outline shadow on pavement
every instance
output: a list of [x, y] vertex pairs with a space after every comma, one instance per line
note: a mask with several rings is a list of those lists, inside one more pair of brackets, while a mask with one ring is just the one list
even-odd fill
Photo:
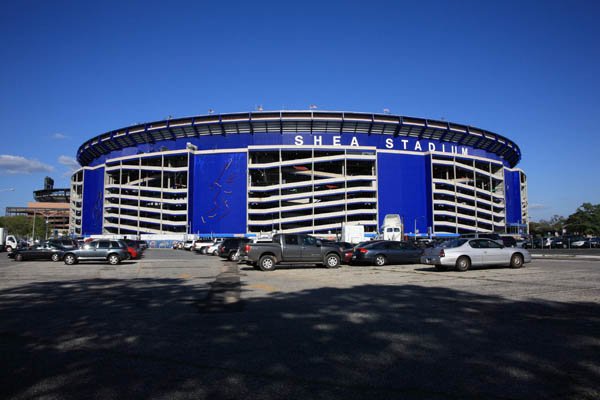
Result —
[[457, 398], [598, 398], [600, 377], [600, 306], [589, 303], [516, 302], [449, 289], [414, 286], [363, 285], [347, 289], [323, 288], [287, 294], [275, 293], [245, 300], [242, 313], [200, 313], [195, 302], [207, 296], [207, 287], [187, 285], [179, 279], [138, 279], [130, 280], [86, 280], [31, 284], [0, 291], [1, 398], [133, 398], [254, 399]]

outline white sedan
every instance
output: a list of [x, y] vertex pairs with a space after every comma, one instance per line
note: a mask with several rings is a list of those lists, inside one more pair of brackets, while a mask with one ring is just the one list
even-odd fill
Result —
[[473, 239], [459, 238], [443, 243], [441, 246], [432, 248], [426, 250], [421, 258], [421, 263], [425, 264], [434, 265], [437, 270], [442, 271], [453, 268], [459, 271], [466, 271], [472, 266], [490, 266], [494, 265], [503, 266], [509, 266], [513, 268], [520, 268], [526, 263], [531, 262], [531, 254], [526, 250], [521, 248], [511, 247], [505, 247], [495, 241], [488, 239]]

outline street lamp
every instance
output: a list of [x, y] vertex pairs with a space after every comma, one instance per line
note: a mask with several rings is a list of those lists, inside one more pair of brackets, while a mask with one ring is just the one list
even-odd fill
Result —
[[425, 216], [419, 216], [414, 218], [414, 234], [416, 239], [417, 232], [418, 234], [417, 229], [417, 221], [419, 218], [423, 218], [425, 221]]

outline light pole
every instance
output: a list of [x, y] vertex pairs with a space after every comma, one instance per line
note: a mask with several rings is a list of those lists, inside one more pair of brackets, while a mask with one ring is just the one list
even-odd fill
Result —
[[414, 218], [414, 234], [416, 239], [417, 231], [417, 221], [420, 217], [421, 218], [425, 219], [425, 216], [419, 216]]

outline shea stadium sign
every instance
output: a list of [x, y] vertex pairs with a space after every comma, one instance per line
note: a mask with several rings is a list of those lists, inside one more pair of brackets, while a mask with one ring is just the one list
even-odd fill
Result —
[[295, 135], [293, 139], [293, 144], [297, 146], [313, 146], [317, 147], [324, 146], [337, 146], [356, 147], [373, 146], [381, 149], [394, 150], [398, 150], [414, 152], [434, 152], [434, 151], [464, 155], [469, 155], [469, 147], [462, 146], [431, 140], [421, 140], [414, 138], [399, 137], [395, 138], [378, 135], [369, 136], [363, 135], [359, 136], [337, 135]]

